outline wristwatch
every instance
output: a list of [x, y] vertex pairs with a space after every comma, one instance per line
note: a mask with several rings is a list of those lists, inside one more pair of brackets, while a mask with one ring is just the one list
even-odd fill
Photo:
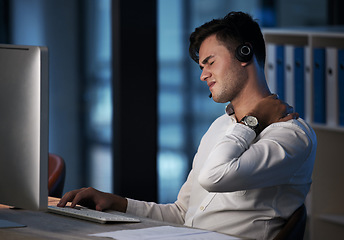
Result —
[[249, 116], [245, 116], [239, 121], [242, 123], [251, 128], [252, 130], [257, 131], [257, 130], [259, 123], [257, 118], [253, 116], [251, 116], [247, 115]]

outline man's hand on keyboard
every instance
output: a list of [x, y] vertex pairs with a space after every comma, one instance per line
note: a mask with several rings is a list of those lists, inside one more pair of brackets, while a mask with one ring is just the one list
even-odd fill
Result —
[[117, 195], [112, 194], [99, 191], [93, 188], [82, 188], [80, 189], [74, 190], [66, 193], [61, 199], [57, 205], [59, 207], [66, 207], [67, 202], [71, 202], [71, 207], [75, 207], [77, 204], [101, 211], [107, 210], [109, 209], [121, 212], [126, 212], [127, 206], [127, 199]]

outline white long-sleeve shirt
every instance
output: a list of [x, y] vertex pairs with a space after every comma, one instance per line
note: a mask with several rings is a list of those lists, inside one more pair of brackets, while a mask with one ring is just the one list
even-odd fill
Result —
[[171, 222], [183, 224], [188, 226], [256, 239], [272, 239], [279, 231], [287, 218], [304, 202], [310, 187], [316, 149], [316, 136], [313, 130], [301, 119], [293, 120], [271, 124], [260, 133], [257, 137], [254, 131], [242, 124], [237, 123], [234, 114], [230, 115], [230, 111], [214, 121], [202, 139], [194, 159], [192, 168], [186, 181], [180, 191], [176, 202], [171, 204], [159, 204], [128, 199], [127, 212], [140, 216]]

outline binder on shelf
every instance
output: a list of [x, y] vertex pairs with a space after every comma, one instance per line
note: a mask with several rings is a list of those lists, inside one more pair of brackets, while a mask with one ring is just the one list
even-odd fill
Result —
[[284, 65], [285, 58], [284, 54], [285, 56], [284, 46], [282, 45], [277, 45], [276, 48], [276, 92], [281, 100], [285, 100], [285, 74], [284, 70], [285, 64]]
[[267, 75], [270, 91], [278, 94], [281, 99], [285, 101], [295, 109], [303, 119], [305, 116], [305, 100], [306, 96], [305, 87], [305, 47], [301, 46], [287, 45], [278, 45], [271, 43], [267, 43]]
[[298, 112], [301, 118], [305, 118], [305, 100], [306, 96], [305, 87], [305, 48], [303, 47], [295, 47], [294, 50], [294, 86], [294, 107], [296, 112]]
[[277, 93], [276, 82], [277, 75], [276, 72], [276, 66], [277, 68], [276, 59], [276, 45], [272, 43], [267, 43], [266, 47], [267, 51], [267, 67], [266, 72], [267, 80], [269, 88], [272, 93]]
[[305, 57], [304, 55], [305, 66], [304, 71], [305, 69], [305, 100], [305, 111], [304, 109], [305, 114], [304, 119], [308, 122], [312, 122], [313, 112], [313, 88], [312, 67], [312, 49], [309, 45], [304, 47]]
[[339, 124], [340, 126], [344, 126], [344, 49], [339, 49], [338, 52], [338, 59], [337, 63], [338, 75], [338, 100], [339, 108], [338, 106], [339, 112]]
[[326, 80], [325, 67], [325, 48], [314, 48], [313, 51], [313, 122], [316, 123], [321, 124], [325, 124], [326, 122], [326, 83], [325, 78]]
[[338, 69], [337, 65], [338, 65], [338, 48], [328, 47], [326, 49], [326, 57], [325, 55], [326, 63], [326, 123], [328, 126], [335, 127], [338, 125], [338, 98], [337, 93]]
[[292, 45], [285, 45], [284, 50], [285, 48], [285, 57], [284, 61], [285, 67], [284, 66], [285, 74], [285, 79], [284, 83], [285, 97], [284, 99], [287, 103], [295, 108], [294, 95], [295, 97], [294, 90], [294, 46]]
[[293, 106], [295, 111], [299, 113], [300, 117], [305, 118], [305, 99], [306, 95], [305, 90], [305, 48], [302, 46], [286, 45], [285, 48], [285, 100], [289, 105]]

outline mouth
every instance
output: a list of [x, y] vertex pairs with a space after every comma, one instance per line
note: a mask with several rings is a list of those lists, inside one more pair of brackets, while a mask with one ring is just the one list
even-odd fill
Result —
[[208, 82], [207, 84], [209, 88], [210, 91], [213, 87], [214, 87], [215, 83], [214, 81], [212, 82]]

